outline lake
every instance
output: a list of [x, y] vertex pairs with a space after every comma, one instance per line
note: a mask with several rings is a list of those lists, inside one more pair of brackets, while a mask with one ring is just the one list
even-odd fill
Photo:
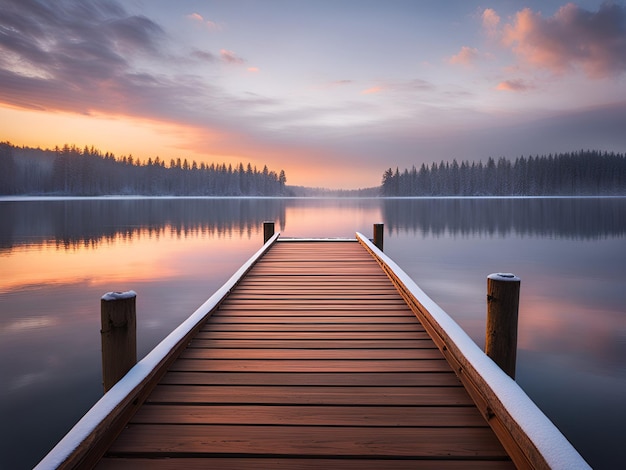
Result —
[[138, 358], [146, 354], [210, 296], [262, 245], [263, 221], [274, 221], [284, 237], [353, 237], [356, 230], [371, 237], [373, 223], [385, 223], [384, 249], [427, 293], [449, 313], [481, 348], [485, 345], [486, 278], [492, 272], [512, 272], [521, 278], [517, 371], [516, 381], [553, 421], [594, 468], [612, 468], [626, 461], [626, 400], [626, 198], [350, 199], [178, 199], [109, 198], [42, 200], [36, 199], [0, 200], [0, 469], [32, 468], [101, 396], [100, 297], [108, 291], [137, 291]]

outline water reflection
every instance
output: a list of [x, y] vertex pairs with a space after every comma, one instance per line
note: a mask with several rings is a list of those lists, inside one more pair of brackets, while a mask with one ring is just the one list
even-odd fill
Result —
[[199, 233], [220, 237], [230, 237], [234, 234], [245, 234], [249, 237], [256, 233], [263, 220], [277, 221], [280, 227], [285, 224], [285, 205], [283, 201], [274, 199], [206, 199], [101, 199], [45, 201], [37, 200], [16, 202], [12, 201], [0, 202], [0, 250], [10, 249], [17, 244], [39, 244], [44, 242], [53, 243], [59, 248], [93, 247], [120, 237], [131, 240], [141, 234], [157, 238], [164, 235], [166, 230], [173, 232], [179, 239]]
[[351, 200], [242, 198], [238, 199], [117, 199], [0, 201], [0, 253], [21, 244], [37, 245], [50, 242], [60, 249], [74, 249], [78, 247], [96, 247], [120, 237], [131, 240], [136, 237], [159, 238], [172, 231], [180, 239], [197, 234], [226, 237], [243, 234], [254, 237], [263, 221], [276, 221], [277, 229], [291, 236], [351, 236], [357, 229], [369, 233], [372, 223], [384, 221], [389, 234], [405, 232], [436, 236], [448, 233], [464, 236], [472, 235], [505, 236], [512, 235], [588, 239], [622, 236], [626, 233], [626, 202], [623, 198], [473, 199], [371, 199]]
[[440, 236], [446, 233], [464, 236], [473, 235], [503, 236], [512, 235], [588, 239], [622, 236], [626, 233], [626, 204], [623, 198], [606, 199], [602, 198], [511, 198], [507, 199], [387, 199], [383, 201], [384, 220], [390, 233], [405, 231], [425, 235]]

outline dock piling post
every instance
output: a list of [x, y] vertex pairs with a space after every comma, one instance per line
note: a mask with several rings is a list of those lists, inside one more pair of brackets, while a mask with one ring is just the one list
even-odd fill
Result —
[[264, 244], [274, 235], [275, 231], [275, 225], [273, 221], [266, 221], [263, 223], [264, 239]]
[[520, 278], [511, 273], [493, 273], [488, 276], [487, 285], [487, 318], [485, 352], [500, 368], [512, 378], [515, 378], [518, 319], [520, 284]]
[[384, 226], [384, 224], [382, 223], [376, 223], [374, 224], [373, 225], [373, 237], [374, 235], [373, 241], [374, 245], [380, 250], [383, 251]]
[[109, 292], [101, 297], [101, 331], [102, 353], [102, 369], [103, 385], [105, 393], [117, 383], [137, 362], [136, 341], [136, 294], [133, 290], [126, 292]]

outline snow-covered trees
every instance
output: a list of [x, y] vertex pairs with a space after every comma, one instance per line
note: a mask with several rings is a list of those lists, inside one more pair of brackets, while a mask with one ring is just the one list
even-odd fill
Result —
[[382, 179], [381, 196], [493, 196], [516, 195], [557, 195], [566, 196], [589, 195], [626, 195], [626, 155], [613, 153], [581, 150], [577, 152], [554, 155], [530, 157], [519, 157], [514, 162], [504, 158], [494, 159], [490, 157], [485, 164], [464, 161], [460, 164], [455, 160], [450, 164], [442, 161], [438, 164], [434, 163], [430, 166], [423, 164], [416, 173], [415, 168], [401, 172], [390, 168], [384, 171]]
[[[70, 145], [50, 151], [14, 147], [8, 143], [0, 143], [0, 194], [44, 194], [79, 195], [84, 196], [118, 194], [161, 195], [238, 196], [275, 196], [284, 194], [287, 177], [282, 169], [279, 174], [264, 167], [262, 172], [248, 163], [247, 168], [241, 163], [237, 165], [199, 163], [185, 159], [171, 159], [169, 167], [158, 156], [143, 163], [132, 155], [116, 158], [110, 153], [103, 154], [92, 147], [82, 150]], [[21, 158], [28, 152], [36, 152], [37, 157]]]

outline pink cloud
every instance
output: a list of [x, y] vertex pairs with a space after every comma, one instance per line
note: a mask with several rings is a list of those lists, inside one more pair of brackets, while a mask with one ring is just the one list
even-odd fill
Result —
[[247, 68], [248, 72], [255, 73], [259, 72], [261, 70], [258, 67], [252, 66]]
[[496, 86], [496, 90], [503, 91], [511, 91], [516, 92], [527, 91], [533, 87], [525, 81], [520, 79], [514, 79], [510, 80], [506, 80], [500, 83]]
[[203, 17], [199, 14], [194, 12], [186, 17], [188, 18], [195, 21], [200, 21], [200, 22], [204, 21]]
[[202, 23], [205, 26], [209, 29], [214, 30], [220, 30], [221, 26], [217, 23], [213, 21], [209, 20], [205, 20], [200, 14], [194, 12], [193, 14], [187, 15], [187, 18], [193, 21]]
[[485, 9], [481, 16], [482, 16], [482, 22], [484, 30], [490, 35], [497, 33], [498, 27], [500, 22], [500, 18], [498, 14], [492, 9], [488, 8], [489, 9]]
[[233, 64], [242, 64], [246, 61], [245, 60], [236, 55], [233, 51], [230, 51], [225, 49], [221, 49], [220, 52], [220, 56], [222, 61], [226, 63]]
[[516, 13], [512, 22], [505, 25], [501, 31], [501, 38], [504, 45], [511, 48], [517, 55], [530, 65], [557, 73], [562, 73], [580, 66], [590, 78], [604, 78], [619, 75], [626, 70], [626, 8], [612, 3], [603, 3], [597, 12], [589, 11], [570, 3], [558, 9], [553, 17], [545, 18], [540, 14], [527, 8]]
[[379, 93], [383, 91], [383, 87], [381, 86], [375, 86], [370, 88], [369, 88], [362, 91], [361, 94], [375, 94]]
[[449, 63], [455, 65], [472, 65], [480, 57], [480, 53], [476, 48], [472, 48], [467, 46], [463, 46], [459, 52], [455, 55], [451, 56], [448, 60]]

